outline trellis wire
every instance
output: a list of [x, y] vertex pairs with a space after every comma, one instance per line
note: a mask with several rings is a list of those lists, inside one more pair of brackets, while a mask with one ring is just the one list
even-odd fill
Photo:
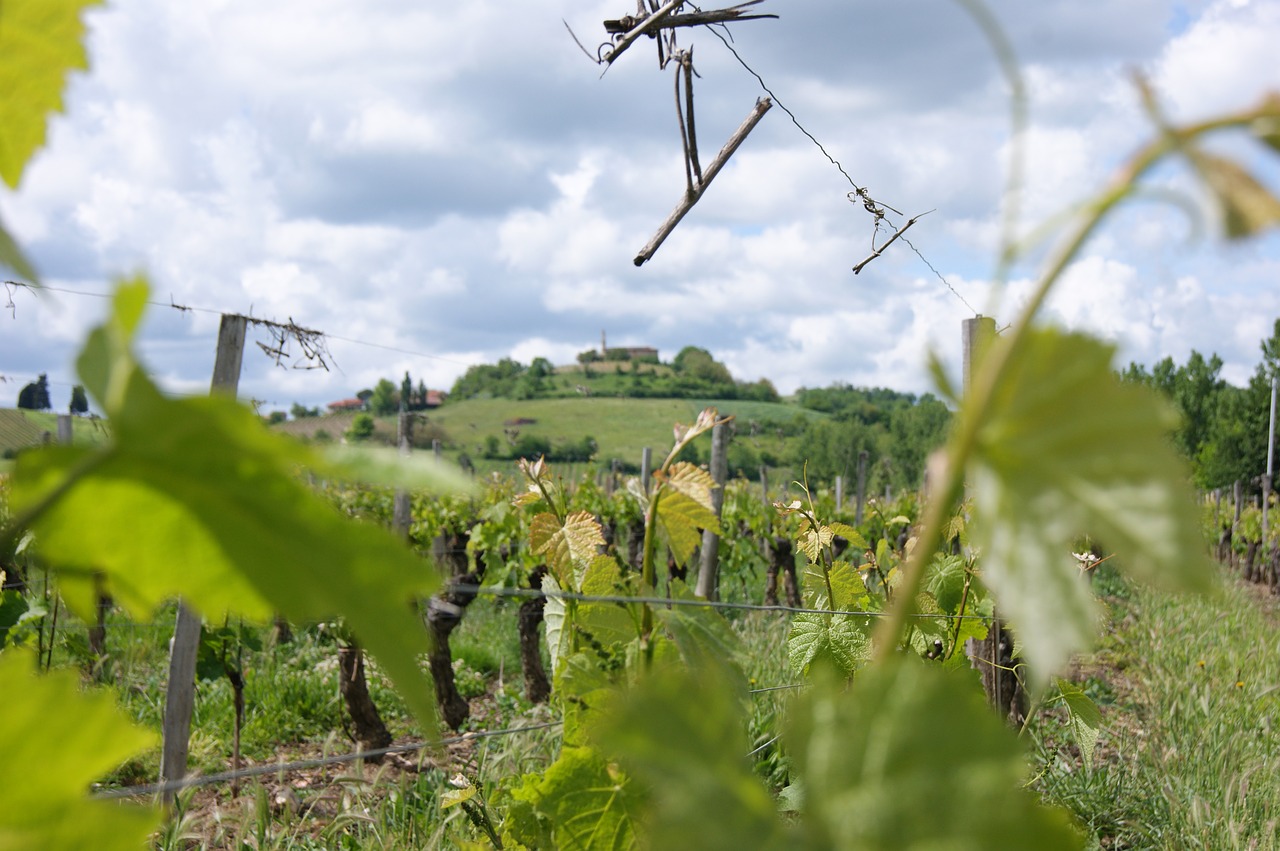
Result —
[[493, 738], [541, 730], [561, 725], [563, 721], [551, 721], [538, 724], [492, 731], [471, 732], [458, 736], [427, 742], [412, 743], [332, 756], [252, 767], [171, 781], [98, 791], [90, 795], [92, 799], [106, 800], [174, 793], [189, 788], [219, 784], [252, 777], [281, 773], [293, 772], [332, 765], [343, 764], [381, 756], [410, 753], [430, 748], [488, 738]]

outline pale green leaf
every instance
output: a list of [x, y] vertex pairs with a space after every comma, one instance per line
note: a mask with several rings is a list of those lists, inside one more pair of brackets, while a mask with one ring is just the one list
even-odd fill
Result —
[[268, 431], [251, 411], [223, 398], [170, 399], [163, 396], [131, 356], [128, 336], [140, 319], [146, 286], [122, 287], [112, 320], [92, 333], [78, 363], [81, 377], [112, 423], [111, 439], [97, 448], [59, 447], [24, 454], [14, 468], [11, 499], [17, 513], [57, 496], [34, 523], [42, 556], [58, 568], [67, 598], [83, 613], [90, 612], [94, 595], [93, 575], [101, 572], [114, 599], [137, 617], [177, 595], [211, 619], [232, 612], [259, 620], [278, 612], [296, 621], [316, 620], [341, 613], [426, 725], [434, 720], [434, 697], [416, 659], [428, 651], [425, 631], [409, 604], [413, 598], [428, 595], [438, 583], [419, 558], [386, 531], [345, 519], [298, 478], [298, 470], [315, 466], [316, 458], [302, 444]]
[[[634, 616], [626, 605], [619, 603], [593, 603], [582, 601], [576, 605], [573, 627], [582, 636], [582, 641], [604, 660], [608, 660], [618, 653], [617, 647], [637, 638], [639, 630], [638, 615]], [[628, 589], [617, 561], [610, 556], [596, 556], [587, 567], [580, 584], [580, 593], [590, 596], [616, 596], [628, 594]]]
[[395, 449], [337, 445], [323, 449], [322, 456], [328, 464], [316, 471], [343, 480], [383, 486], [450, 494], [467, 494], [477, 490], [474, 480], [456, 465], [438, 461], [431, 455], [424, 453], [404, 455]]
[[160, 810], [87, 799], [88, 785], [155, 743], [155, 735], [133, 725], [119, 712], [109, 692], [81, 692], [78, 674], [61, 670], [37, 677], [32, 655], [11, 650], [0, 654], [0, 694], [5, 695], [4, 723], [0, 725], [0, 781], [4, 789], [4, 806], [0, 807], [0, 851], [79, 851], [86, 848], [114, 850], [141, 849], [162, 818]]
[[562, 590], [555, 577], [548, 572], [542, 579], [542, 591], [547, 594], [544, 609], [544, 628], [548, 654], [552, 664], [553, 676], [559, 670], [561, 662], [567, 652], [568, 634], [565, 630], [566, 614], [566, 604], [564, 598], [556, 595]]
[[865, 615], [807, 613], [793, 616], [787, 644], [788, 663], [796, 674], [807, 674], [814, 666], [824, 662], [831, 664], [847, 677], [864, 667], [871, 654], [872, 617]]
[[1177, 455], [1166, 432], [1177, 421], [1168, 405], [1144, 387], [1120, 382], [1110, 367], [1113, 348], [1086, 337], [1052, 330], [1036, 330], [994, 394], [979, 435], [968, 477], [974, 501], [975, 519], [970, 536], [979, 550], [981, 574], [1025, 647], [1034, 683], [1042, 684], [1075, 651], [1084, 648], [1094, 631], [1096, 607], [1089, 589], [1070, 558], [1070, 545], [1077, 534], [1088, 534], [1118, 554], [1117, 564], [1133, 575], [1181, 588], [1211, 588], [1215, 574], [1207, 559], [1185, 464]]
[[1073, 737], [1081, 753], [1085, 767], [1091, 770], [1093, 766], [1093, 758], [1102, 725], [1102, 717], [1099, 709], [1092, 699], [1078, 686], [1068, 681], [1059, 679], [1057, 684], [1068, 713], [1068, 723]]
[[813, 847], [886, 851], [898, 849], [947, 849], [951, 851], [984, 851], [997, 848], [1078, 849], [1084, 846], [1064, 812], [1043, 807], [1023, 786], [1025, 765], [1015, 733], [1005, 727], [985, 705], [980, 693], [957, 676], [936, 666], [905, 659], [862, 671], [846, 690], [842, 680], [820, 679], [794, 710], [787, 746], [805, 790], [803, 813]]
[[439, 805], [441, 809], [445, 809], [469, 802], [477, 796], [478, 790], [472, 785], [469, 784], [463, 788], [447, 790], [441, 794]]
[[11, 188], [17, 188], [26, 165], [36, 150], [44, 144], [49, 114], [63, 110], [63, 90], [68, 72], [88, 69], [88, 59], [83, 44], [85, 29], [80, 16], [87, 7], [98, 4], [101, 0], [5, 0], [0, 6], [0, 178]]

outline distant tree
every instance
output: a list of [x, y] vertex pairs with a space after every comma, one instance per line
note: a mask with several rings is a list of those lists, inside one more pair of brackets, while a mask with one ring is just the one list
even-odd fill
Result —
[[42, 373], [35, 382], [29, 383], [20, 390], [18, 401], [18, 408], [33, 410], [48, 410], [52, 407], [49, 397], [47, 379], [47, 375]]
[[408, 371], [406, 371], [401, 384], [398, 408], [404, 410], [408, 410], [412, 408], [413, 385]]
[[69, 406], [70, 413], [76, 415], [82, 415], [87, 414], [89, 410], [89, 406], [85, 390], [82, 385], [75, 385], [72, 390]]
[[372, 413], [378, 416], [386, 416], [394, 413], [398, 410], [399, 404], [396, 386], [389, 379], [381, 378], [377, 383], [368, 401]]
[[320, 414], [320, 410], [318, 407], [312, 408], [308, 408], [304, 405], [294, 402], [289, 413], [296, 420], [311, 417], [318, 417]]
[[267, 422], [272, 425], [281, 423], [286, 421], [288, 416], [284, 411], [277, 410], [275, 411], [271, 411], [267, 417]]
[[367, 405], [374, 394], [373, 389], [362, 389], [355, 395], [358, 399]]
[[424, 382], [420, 378], [418, 385], [417, 392], [416, 407], [420, 409], [425, 409], [428, 404], [428, 400], [427, 389]]
[[598, 350], [594, 349], [589, 349], [579, 353], [576, 357], [576, 360], [581, 364], [588, 364], [600, 360], [600, 354]]
[[375, 422], [373, 416], [368, 413], [359, 413], [353, 419], [351, 425], [344, 435], [350, 440], [357, 441], [362, 441], [367, 440], [373, 436], [375, 429]]

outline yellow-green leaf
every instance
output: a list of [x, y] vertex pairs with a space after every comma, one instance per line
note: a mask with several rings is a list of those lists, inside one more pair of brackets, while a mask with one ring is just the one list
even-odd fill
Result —
[[576, 588], [580, 581], [580, 576], [605, 541], [599, 523], [591, 513], [583, 511], [569, 514], [562, 524], [553, 514], [545, 513], [535, 516], [531, 524], [530, 540], [533, 553], [546, 556], [548, 565], [562, 586]]
[[88, 59], [82, 43], [85, 31], [80, 15], [88, 6], [97, 5], [101, 0], [5, 0], [0, 5], [0, 177], [10, 188], [17, 188], [26, 165], [36, 150], [44, 144], [49, 113], [62, 110], [65, 79], [70, 71], [88, 69]]
[[78, 675], [71, 671], [58, 671], [37, 677], [31, 655], [11, 650], [0, 654], [0, 694], [5, 695], [4, 723], [0, 725], [0, 782], [4, 789], [4, 806], [0, 807], [0, 851], [25, 851], [42, 848], [51, 851], [78, 851], [88, 848], [122, 851], [142, 848], [162, 817], [158, 810], [88, 799], [85, 794], [90, 783], [155, 743], [155, 735], [133, 725], [118, 711], [109, 692], [81, 692]]
[[25, 256], [16, 242], [0, 222], [0, 267], [8, 267], [28, 284], [39, 285], [38, 275], [34, 267]]
[[81, 378], [112, 422], [111, 439], [97, 448], [55, 447], [23, 454], [14, 470], [11, 498], [15, 513], [36, 508], [51, 499], [34, 523], [41, 555], [60, 570], [60, 582], [69, 600], [84, 614], [92, 611], [95, 572], [104, 575], [112, 597], [136, 616], [177, 595], [208, 617], [234, 612], [260, 620], [278, 612], [302, 622], [341, 614], [399, 688], [408, 705], [428, 727], [434, 720], [434, 696], [416, 661], [428, 650], [425, 632], [409, 602], [434, 590], [437, 580], [418, 557], [386, 531], [344, 518], [299, 479], [298, 469], [324, 465], [302, 444], [267, 431], [251, 411], [224, 398], [165, 398], [132, 357], [129, 336], [140, 320], [147, 287], [140, 284], [121, 288], [112, 319], [92, 333], [78, 362]]
[[1080, 751], [1085, 767], [1091, 770], [1093, 766], [1093, 756], [1100, 734], [1102, 723], [1101, 713], [1097, 706], [1080, 687], [1068, 681], [1059, 679], [1057, 683], [1063, 700], [1068, 712], [1069, 727]]

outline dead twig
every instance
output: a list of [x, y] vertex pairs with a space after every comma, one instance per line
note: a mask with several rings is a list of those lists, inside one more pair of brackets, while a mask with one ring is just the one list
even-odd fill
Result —
[[852, 270], [855, 275], [860, 273], [865, 266], [875, 259], [881, 256], [883, 252], [899, 238], [924, 215], [933, 211], [928, 211], [910, 219], [904, 224], [902, 228], [896, 230], [894, 234], [884, 245], [877, 249], [873, 246], [872, 253], [865, 259], [853, 267]]
[[710, 164], [698, 184], [688, 189], [674, 210], [651, 239], [634, 258], [634, 265], [640, 266], [653, 256], [656, 251], [690, 209], [694, 206], [725, 164], [767, 112], [772, 106], [772, 102], [768, 97], [757, 101], [752, 111], [723, 147]]

